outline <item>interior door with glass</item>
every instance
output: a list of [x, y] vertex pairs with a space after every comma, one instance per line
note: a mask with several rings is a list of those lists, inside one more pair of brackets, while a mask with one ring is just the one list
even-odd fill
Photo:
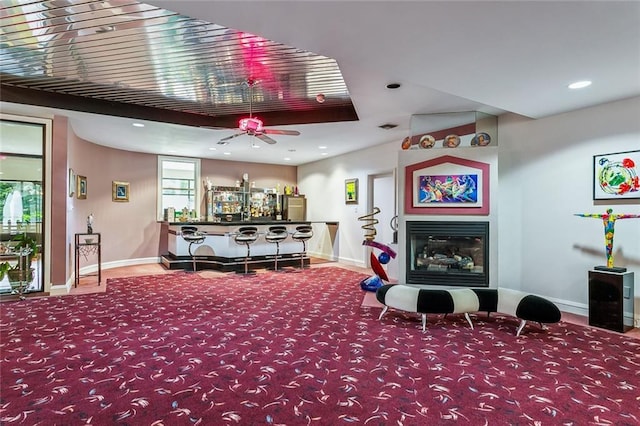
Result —
[[43, 155], [45, 143], [45, 125], [1, 119], [0, 124], [0, 132], [2, 139], [0, 147], [0, 219], [2, 224], [0, 230], [0, 295], [44, 291], [44, 269], [42, 260], [44, 211], [43, 194]]

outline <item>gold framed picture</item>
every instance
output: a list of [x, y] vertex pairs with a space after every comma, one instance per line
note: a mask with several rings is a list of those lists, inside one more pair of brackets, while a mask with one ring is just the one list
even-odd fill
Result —
[[86, 199], [87, 197], [87, 178], [84, 176], [77, 175], [76, 178], [76, 194], [78, 199]]
[[112, 181], [112, 200], [116, 202], [128, 202], [129, 200], [130, 185], [129, 182]]

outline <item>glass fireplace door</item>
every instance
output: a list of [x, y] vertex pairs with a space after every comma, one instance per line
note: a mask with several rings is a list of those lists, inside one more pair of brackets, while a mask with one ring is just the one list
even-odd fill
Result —
[[469, 287], [486, 287], [490, 284], [488, 278], [489, 252], [488, 247], [489, 229], [488, 222], [455, 222], [445, 221], [437, 222], [416, 221], [407, 223], [407, 248], [406, 283], [411, 284], [420, 284]]

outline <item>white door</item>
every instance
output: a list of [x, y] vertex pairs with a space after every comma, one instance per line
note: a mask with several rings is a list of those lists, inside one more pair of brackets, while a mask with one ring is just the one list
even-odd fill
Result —
[[[393, 231], [390, 225], [391, 220], [396, 214], [396, 198], [397, 200], [395, 180], [393, 172], [390, 172], [382, 174], [369, 176], [370, 186], [372, 193], [369, 199], [371, 203], [367, 211], [372, 212], [375, 207], [379, 208], [381, 212], [374, 216], [379, 222], [375, 225], [376, 233], [374, 240], [382, 244], [391, 245], [393, 242]], [[398, 259], [391, 259], [389, 263], [384, 266], [390, 279], [397, 279], [397, 266], [395, 264]], [[375, 256], [379, 255], [381, 251], [375, 248], [368, 251], [366, 261], [369, 266], [369, 254], [372, 250]], [[396, 250], [395, 246], [392, 247]]]

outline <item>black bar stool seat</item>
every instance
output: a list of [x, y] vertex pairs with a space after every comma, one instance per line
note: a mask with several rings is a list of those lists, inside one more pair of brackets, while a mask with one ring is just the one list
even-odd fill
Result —
[[258, 228], [254, 226], [244, 226], [239, 228], [237, 232], [233, 236], [235, 242], [240, 245], [245, 245], [247, 248], [247, 253], [244, 260], [244, 274], [247, 275], [255, 273], [255, 271], [248, 271], [248, 262], [250, 258], [250, 245], [254, 243], [257, 239], [259, 235], [258, 232]]
[[278, 260], [280, 256], [280, 243], [285, 240], [289, 236], [286, 226], [282, 225], [274, 225], [269, 227], [267, 232], [265, 235], [265, 241], [276, 244], [276, 252], [274, 260], [274, 271], [278, 271]]

